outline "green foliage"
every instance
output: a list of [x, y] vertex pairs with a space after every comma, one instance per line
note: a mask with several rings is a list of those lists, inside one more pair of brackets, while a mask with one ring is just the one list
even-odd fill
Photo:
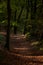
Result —
[[31, 40], [31, 36], [29, 32], [25, 34], [26, 38], [27, 41]]
[[38, 45], [39, 43], [39, 41], [34, 41], [36, 42], [32, 42], [31, 45], [34, 46]]
[[16, 23], [15, 21], [10, 24], [13, 26], [18, 26], [17, 21]]
[[[37, 50], [43, 51], [43, 40], [39, 41], [37, 43], [37, 41], [34, 43], [31, 44], [34, 46], [36, 46], [34, 47], [38, 49]], [[36, 43], [36, 44], [35, 45], [35, 43]]]
[[[43, 11], [42, 4], [41, 0], [39, 1], [40, 0], [36, 0], [36, 2], [37, 2], [35, 6], [34, 2], [35, 3], [35, 0], [32, 0], [32, 4], [31, 6], [31, 1], [30, 0], [10, 0], [11, 10], [11, 18], [10, 25], [12, 25], [12, 27], [16, 26], [17, 26], [18, 30], [23, 32], [24, 30], [24, 25], [26, 28], [26, 35], [28, 39], [31, 38], [32, 39], [36, 39], [41, 37], [43, 33]], [[7, 9], [7, 0], [3, 0], [0, 4], [0, 24], [5, 25], [7, 25], [7, 16], [8, 18]], [[17, 20], [21, 10], [22, 5], [23, 7], [24, 5], [24, 8], [19, 20], [20, 21]], [[15, 10], [17, 10], [16, 14], [17, 12], [16, 17], [16, 21], [14, 20], [15, 16], [14, 18], [15, 12]], [[36, 11], [34, 11], [34, 8], [36, 7]], [[26, 20], [26, 16], [29, 18], [27, 19]], [[29, 11], [27, 13], [27, 8]], [[28, 14], [29, 14], [28, 17], [27, 14]], [[32, 12], [31, 10], [32, 8]], [[32, 16], [32, 20], [31, 18]], [[29, 1], [29, 4], [28, 2]], [[26, 24], [26, 25], [25, 26], [25, 24]], [[12, 29], [13, 29], [14, 28], [12, 28]], [[29, 33], [28, 34], [28, 32], [29, 32]]]

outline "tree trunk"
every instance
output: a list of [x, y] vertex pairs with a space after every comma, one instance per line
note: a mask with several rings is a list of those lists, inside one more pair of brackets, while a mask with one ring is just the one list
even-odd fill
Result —
[[24, 6], [22, 6], [21, 9], [20, 13], [18, 17], [17, 22], [18, 23], [22, 14]]
[[[24, 6], [22, 6], [21, 9], [20, 13], [17, 20], [17, 23], [19, 23], [20, 17], [21, 17]], [[14, 29], [14, 34], [17, 34], [17, 26], [15, 24]], [[15, 10], [15, 19], [14, 17], [15, 21], [16, 23], [16, 20], [17, 10]]]
[[42, 7], [41, 5], [42, 9], [42, 13], [41, 17], [43, 20], [43, 0], [42, 1]]
[[33, 19], [34, 20], [36, 16], [36, 10], [37, 0], [34, 0], [34, 4], [32, 1], [32, 0], [31, 1], [31, 19]]
[[9, 46], [10, 40], [10, 23], [11, 11], [10, 4], [10, 0], [7, 0], [7, 10], [8, 16], [7, 20], [8, 18], [7, 29], [6, 41], [5, 47], [8, 51], [9, 50]]
[[36, 18], [36, 14], [37, 6], [37, 0], [34, 0], [34, 10], [33, 15], [34, 13], [34, 20]]
[[32, 0], [30, 0], [31, 2], [31, 19], [33, 19], [33, 5]]
[[[16, 23], [16, 19], [17, 13], [17, 8], [15, 11], [14, 20], [15, 24]], [[14, 34], [17, 34], [17, 27], [18, 26], [14, 25]]]
[[[29, 7], [29, 0], [26, 0], [26, 6], [27, 4], [26, 11], [26, 20], [28, 19]], [[24, 28], [24, 30], [23, 35], [24, 33], [24, 36], [27, 31], [26, 25], [27, 21], [25, 21]]]

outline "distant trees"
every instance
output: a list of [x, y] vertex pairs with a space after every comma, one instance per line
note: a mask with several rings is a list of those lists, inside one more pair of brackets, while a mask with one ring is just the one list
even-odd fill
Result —
[[[32, 39], [33, 39], [33, 36], [35, 39], [38, 38], [39, 39], [39, 38], [42, 39], [43, 38], [43, 0], [0, 0], [1, 3], [0, 3], [0, 28], [2, 23], [3, 25], [7, 25], [7, 35], [6, 35], [7, 37], [6, 37], [6, 43], [5, 46], [6, 48], [9, 49], [9, 42], [10, 42], [10, 26], [12, 25], [13, 26], [13, 30], [14, 32], [12, 33], [17, 34], [18, 30], [21, 32], [22, 31], [23, 34], [26, 34], [29, 33], [31, 37], [32, 36]], [[6, 3], [7, 3], [7, 7], [6, 7]], [[11, 19], [11, 22], [10, 22]], [[7, 12], [6, 11], [7, 11]], [[12, 25], [13, 24], [13, 25]], [[19, 28], [19, 29], [18, 29]]]

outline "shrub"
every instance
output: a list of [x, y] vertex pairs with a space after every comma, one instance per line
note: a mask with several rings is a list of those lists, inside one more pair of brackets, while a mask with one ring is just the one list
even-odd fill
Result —
[[27, 41], [31, 40], [31, 36], [29, 32], [25, 34], [26, 38]]

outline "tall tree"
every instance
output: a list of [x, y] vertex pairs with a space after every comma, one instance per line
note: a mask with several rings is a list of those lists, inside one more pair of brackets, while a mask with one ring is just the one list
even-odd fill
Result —
[[[28, 19], [29, 9], [29, 0], [26, 0], [26, 20]], [[25, 21], [24, 30], [23, 34], [24, 33], [25, 34], [27, 30], [26, 27], [26, 25], [27, 21]]]
[[24, 5], [22, 5], [21, 10], [18, 17], [17, 22], [19, 22], [19, 20], [22, 14], [24, 7]]
[[30, 0], [31, 6], [31, 20], [32, 18], [33, 7], [32, 0]]
[[10, 24], [11, 12], [10, 1], [11, 0], [7, 0], [7, 12], [8, 16], [7, 20], [8, 18], [7, 29], [6, 41], [5, 48], [7, 48], [7, 50], [9, 50], [9, 46], [10, 40]]
[[[41, 0], [41, 6], [42, 4], [41, 9], [41, 19], [43, 23], [43, 0]], [[41, 27], [42, 30], [41, 31], [41, 40], [43, 40], [43, 24]]]
[[[19, 23], [20, 17], [21, 17], [23, 11], [24, 6], [21, 7], [21, 10], [18, 16], [18, 18], [17, 18], [17, 9], [15, 10], [15, 16], [14, 17], [15, 22], [16, 24]], [[17, 25], [14, 25], [14, 34], [17, 34]], [[17, 18], [17, 19], [16, 18]]]
[[35, 19], [36, 18], [36, 14], [37, 6], [37, 0], [32, 0], [34, 1], [31, 0], [31, 19]]
[[42, 4], [42, 16], [41, 16], [43, 20], [43, 0], [41, 0]]
[[37, 6], [37, 0], [34, 0], [34, 4], [33, 9], [34, 7], [34, 13], [33, 11], [34, 18], [36, 18], [36, 14]]
[[[14, 17], [14, 21], [16, 24], [16, 19], [17, 13], [17, 9], [15, 9]], [[14, 25], [14, 34], [18, 33], [17, 32], [17, 27], [18, 26]]]

